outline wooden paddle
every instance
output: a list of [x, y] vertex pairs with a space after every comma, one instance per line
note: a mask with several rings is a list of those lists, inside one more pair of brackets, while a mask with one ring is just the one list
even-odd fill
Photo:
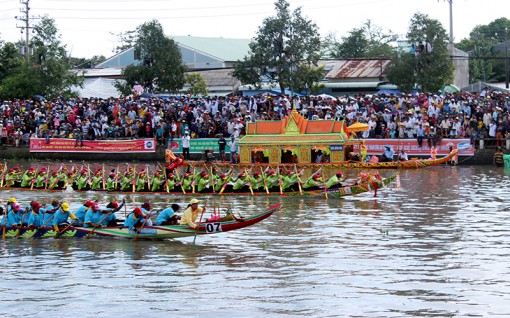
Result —
[[[3, 240], [5, 240], [6, 234], [6, 230], [7, 212], [7, 208], [5, 205], [3, 220], [2, 241]], [[2, 207], [4, 207], [4, 201], [2, 198], [1, 203]]]
[[7, 165], [5, 161], [4, 160], [2, 175], [0, 178], [0, 188], [3, 187], [5, 176], [7, 172]]
[[248, 183], [247, 181], [251, 194], [251, 195], [255, 195], [254, 194], [250, 178], [249, 177], [247, 168], [245, 168], [245, 172], [247, 179], [248, 177]]
[[115, 209], [113, 209], [105, 215], [84, 238], [89, 239], [96, 229], [100, 227], [102, 222], [110, 215], [114, 212]]
[[260, 168], [260, 169], [263, 180], [264, 187], [266, 191], [267, 196], [268, 195], [270, 194], [269, 191], [267, 184], [267, 183], [264, 171], [263, 170], [261, 165]]
[[36, 177], [37, 179], [38, 167], [35, 171], [35, 176], [32, 180], [32, 182], [30, 190], [34, 190], [33, 189], [35, 182]]
[[24, 212], [23, 213], [21, 220], [20, 228], [19, 226], [16, 236], [17, 240], [18, 239], [21, 232], [21, 227], [23, 226], [23, 222], [25, 218], [25, 216], [29, 209], [30, 208], [26, 207]]
[[198, 233], [198, 229], [202, 220], [203, 215], [206, 209], [207, 201], [204, 205], [199, 221], [195, 229], [195, 234], [193, 242], [193, 245], [195, 245], [196, 238]]
[[300, 195], [303, 195], [303, 192], [301, 184], [301, 179], [300, 181], [299, 173], [298, 173], [296, 164], [294, 164], [294, 167], [297, 179], [299, 191]]
[[48, 188], [49, 176], [50, 167], [49, 164], [47, 168], [46, 175], [45, 185], [44, 189], [47, 189]]
[[72, 226], [75, 222], [75, 220], [74, 220], [68, 224], [63, 230], [57, 232], [54, 237], [55, 239], [59, 237]]
[[152, 214], [152, 210], [146, 217], [144, 221], [140, 227], [138, 228], [137, 233], [133, 239], [135, 242], [138, 238], [138, 237], [146, 223], [150, 218]]
[[324, 190], [325, 198], [328, 199], [327, 187], [326, 186], [324, 176], [324, 170], [322, 166], [322, 170], [321, 173], [324, 184]]

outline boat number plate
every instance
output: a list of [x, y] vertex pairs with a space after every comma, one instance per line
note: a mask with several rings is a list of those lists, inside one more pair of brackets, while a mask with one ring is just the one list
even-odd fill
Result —
[[221, 223], [217, 222], [218, 223], [207, 223], [205, 227], [206, 231], [206, 233], [211, 233], [222, 232], [222, 230]]

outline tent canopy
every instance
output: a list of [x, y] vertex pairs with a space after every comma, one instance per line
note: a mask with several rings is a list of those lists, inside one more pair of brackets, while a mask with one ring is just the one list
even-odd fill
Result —
[[355, 132], [366, 131], [370, 129], [370, 127], [369, 125], [358, 122], [355, 123], [347, 127], [348, 131], [351, 132]]

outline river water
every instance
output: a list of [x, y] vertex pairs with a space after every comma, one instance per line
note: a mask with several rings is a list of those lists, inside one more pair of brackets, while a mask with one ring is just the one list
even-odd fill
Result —
[[[191, 238], [165, 242], [83, 239], [8, 240], [0, 243], [0, 312], [3, 317], [176, 317], [215, 317], [226, 315], [230, 317], [434, 317], [467, 317], [510, 316], [510, 229], [509, 172], [489, 166], [463, 167], [442, 166], [400, 172], [401, 189], [387, 188], [375, 198], [369, 193], [343, 199], [324, 198], [234, 197], [209, 198], [207, 208], [231, 206], [249, 216], [274, 203], [281, 203], [284, 207], [273, 216], [252, 227], [224, 234], [198, 237], [194, 246]], [[5, 192], [1, 193], [4, 200], [13, 195], [24, 204], [33, 198], [47, 203], [53, 198], [69, 200], [75, 209], [86, 199], [105, 200], [125, 197], [96, 193]], [[125, 195], [129, 206], [150, 200], [157, 209], [175, 202], [185, 205], [190, 197], [158, 195]], [[344, 171], [349, 176], [354, 176], [355, 171]], [[392, 171], [381, 171], [382, 176], [389, 175]]]

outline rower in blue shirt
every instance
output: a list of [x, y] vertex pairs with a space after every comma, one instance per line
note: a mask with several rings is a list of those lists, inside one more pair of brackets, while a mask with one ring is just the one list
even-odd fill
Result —
[[74, 221], [78, 220], [77, 219], [76, 216], [72, 213], [70, 212], [70, 208], [68, 203], [64, 201], [61, 206], [55, 213], [53, 219], [53, 226], [56, 231], [59, 231], [61, 226], [65, 227], [69, 225], [68, 219], [70, 218]]
[[143, 214], [142, 210], [140, 207], [136, 207], [126, 218], [124, 222], [124, 227], [126, 227], [131, 230], [136, 231], [136, 228], [142, 225], [145, 220], [148, 216]]
[[177, 225], [178, 223], [178, 217], [175, 213], [181, 208], [178, 204], [173, 204], [169, 207], [161, 211], [158, 216], [156, 220], [156, 225]]
[[75, 223], [76, 226], [82, 226], [84, 222], [86, 213], [90, 208], [93, 204], [93, 202], [89, 200], [88, 200], [81, 206], [76, 210], [74, 214], [78, 220]]
[[13, 206], [12, 204], [10, 211], [7, 213], [6, 224], [7, 227], [18, 227], [22, 225], [22, 221], [23, 211], [22, 207], [18, 204], [14, 204]]
[[43, 219], [43, 226], [51, 225], [52, 224], [51, 222], [53, 221], [55, 212], [58, 210], [60, 205], [58, 200], [53, 200], [50, 206], [48, 206], [45, 210], [44, 208]]
[[115, 201], [110, 202], [106, 207], [106, 209], [102, 210], [102, 217], [101, 226], [115, 226], [117, 225], [117, 221], [116, 217], [115, 212], [119, 211], [124, 205], [125, 203], [125, 199], [123, 199], [123, 200], [120, 206], [119, 206], [117, 202]]
[[101, 226], [100, 222], [102, 217], [101, 216], [101, 210], [98, 203], [94, 202], [89, 210], [86, 212], [84, 222], [84, 227], [92, 227], [96, 228]]
[[31, 204], [31, 210], [28, 215], [27, 213], [26, 220], [26, 225], [32, 229], [40, 227], [43, 225], [42, 218], [43, 212], [44, 214], [44, 209], [41, 208], [41, 204], [37, 201], [33, 201]]

